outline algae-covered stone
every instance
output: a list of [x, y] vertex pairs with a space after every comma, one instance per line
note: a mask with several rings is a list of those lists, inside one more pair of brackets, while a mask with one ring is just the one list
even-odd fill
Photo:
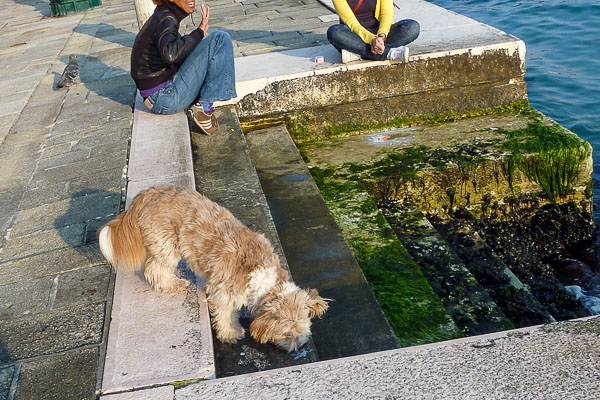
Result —
[[[374, 133], [301, 143], [301, 148], [326, 200], [358, 258], [365, 247], [384, 258], [385, 246], [371, 239], [391, 236], [385, 229], [375, 224], [365, 226], [365, 220], [378, 214], [377, 209], [364, 206], [371, 200], [381, 204], [408, 201], [414, 203], [422, 213], [439, 222], [459, 220], [469, 229], [480, 232], [485, 240], [524, 284], [542, 304], [535, 318], [531, 318], [529, 324], [585, 315], [576, 301], [565, 292], [546, 261], [591, 236], [594, 227], [591, 209], [591, 180], [592, 162], [590, 145], [553, 121], [534, 110], [522, 109], [507, 113], [500, 112], [474, 118], [465, 118], [449, 123], [435, 123], [403, 128], [390, 128]], [[511, 279], [506, 277], [505, 289], [494, 289], [509, 313], [513, 316], [532, 299], [508, 283]], [[468, 308], [458, 313], [450, 306], [452, 316], [462, 315], [462, 327], [477, 319], [474, 314], [469, 315]], [[377, 290], [377, 284], [371, 283], [378, 296], [393, 298], [396, 294]], [[366, 271], [367, 278], [376, 282], [377, 273], [370, 277]], [[518, 320], [516, 324], [520, 326], [528, 323]], [[438, 284], [428, 276], [434, 288]], [[464, 302], [467, 297], [462, 296], [457, 302]], [[380, 279], [379, 285], [386, 283], [386, 279]]]
[[348, 242], [384, 313], [402, 346], [433, 342], [462, 336], [460, 332], [444, 308], [439, 298], [433, 291], [419, 268], [410, 257], [397, 238], [361, 182], [350, 179], [342, 174], [337, 175], [333, 169], [324, 170], [313, 166], [311, 173], [344, 236]]

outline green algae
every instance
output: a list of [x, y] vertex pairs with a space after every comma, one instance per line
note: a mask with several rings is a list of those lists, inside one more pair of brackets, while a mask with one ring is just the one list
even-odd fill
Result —
[[187, 380], [175, 381], [171, 383], [175, 390], [180, 389], [189, 385], [193, 384], [198, 383], [205, 380], [206, 379], [189, 379]]
[[522, 171], [530, 181], [538, 184], [549, 199], [554, 202], [557, 198], [566, 196], [570, 192], [577, 180], [581, 167], [590, 158], [592, 149], [589, 143], [568, 132], [558, 124], [548, 124], [538, 120], [531, 123], [524, 129], [513, 131], [505, 132], [507, 139], [501, 143], [501, 148], [510, 154], [504, 159], [509, 185], [513, 190], [513, 176], [516, 170]]
[[342, 137], [362, 133], [374, 132], [380, 130], [413, 126], [418, 125], [431, 125], [445, 123], [473, 117], [500, 114], [514, 114], [527, 115], [532, 112], [528, 100], [520, 101], [501, 106], [489, 108], [481, 108], [464, 112], [450, 112], [435, 114], [430, 114], [412, 118], [400, 118], [385, 122], [365, 123], [355, 123], [355, 122], [336, 124], [327, 123], [319, 127], [319, 134], [311, 133], [313, 129], [310, 125], [311, 115], [304, 115], [300, 113], [285, 117], [285, 123], [289, 133], [297, 144], [303, 143], [308, 141], [321, 140], [325, 138]]
[[[454, 335], [470, 321], [477, 321], [487, 310], [462, 304], [457, 308], [450, 301], [446, 307], [456, 322], [451, 330], [444, 330], [441, 321], [430, 336], [428, 332], [431, 321], [424, 325], [414, 325], [419, 318], [427, 318], [419, 305], [407, 315], [403, 308], [419, 304], [418, 300], [407, 301], [411, 279], [404, 274], [404, 268], [414, 268], [429, 279], [427, 267], [416, 263], [406, 249], [412, 250], [411, 246], [396, 239], [396, 244], [391, 244], [390, 239], [395, 234], [381, 212], [375, 209], [373, 203], [388, 199], [412, 198], [425, 213], [453, 219], [457, 210], [468, 208], [475, 218], [486, 216], [488, 222], [505, 221], [526, 224], [526, 219], [519, 217], [524, 206], [536, 210], [550, 201], [560, 203], [590, 199], [593, 187], [590, 179], [583, 176], [591, 157], [591, 145], [528, 107], [516, 113], [527, 116], [530, 122], [525, 128], [514, 130], [493, 129], [498, 133], [483, 141], [479, 138], [447, 148], [436, 148], [420, 145], [400, 149], [377, 160], [360, 163], [347, 163], [340, 167], [330, 168], [311, 168], [311, 172], [362, 269], [399, 340], [403, 345], [428, 341], [430, 337]], [[514, 299], [527, 296], [508, 288], [505, 295], [501, 288], [497, 290], [503, 306], [512, 317], [523, 310]], [[490, 320], [504, 329], [510, 328], [512, 319], [504, 317]], [[437, 281], [430, 279], [428, 285], [436, 289]], [[310, 157], [303, 154], [308, 165]]]
[[323, 169], [313, 166], [310, 171], [338, 225], [349, 244], [362, 270], [401, 346], [407, 346], [450, 339], [462, 336], [422, 273], [396, 237], [393, 231], [360, 180], [350, 179], [346, 169]]

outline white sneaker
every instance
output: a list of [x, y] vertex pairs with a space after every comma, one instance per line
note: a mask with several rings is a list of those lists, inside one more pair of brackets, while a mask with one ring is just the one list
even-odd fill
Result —
[[405, 46], [398, 46], [400, 47], [391, 48], [388, 53], [387, 59], [390, 60], [401, 60], [406, 63], [408, 62], [409, 58], [409, 48]]
[[342, 59], [342, 63], [349, 63], [355, 61], [362, 60], [361, 56], [355, 53], [350, 52], [346, 50], [342, 49], [341, 54]]

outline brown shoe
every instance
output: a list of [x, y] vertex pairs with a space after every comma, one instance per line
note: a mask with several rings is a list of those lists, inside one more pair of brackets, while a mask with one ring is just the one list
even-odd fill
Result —
[[209, 114], [206, 114], [201, 106], [191, 105], [188, 110], [188, 114], [191, 119], [194, 123], [197, 129], [201, 132], [209, 135], [215, 132], [218, 126], [217, 120], [213, 113]]

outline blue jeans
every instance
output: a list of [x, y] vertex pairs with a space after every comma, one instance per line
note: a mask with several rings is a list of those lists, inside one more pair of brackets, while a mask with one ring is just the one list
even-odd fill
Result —
[[[358, 35], [354, 33], [344, 24], [338, 24], [330, 26], [327, 32], [327, 37], [330, 43], [339, 51], [343, 49], [360, 55], [363, 59], [380, 60], [385, 60], [390, 49], [396, 47], [408, 44], [416, 40], [420, 32], [420, 26], [417, 21], [406, 19], [394, 23], [391, 27], [385, 43], [385, 49], [383, 54], [372, 54], [370, 44], [366, 44]], [[378, 27], [367, 29], [373, 33], [377, 32]]]
[[228, 33], [220, 31], [215, 31], [203, 39], [187, 57], [174, 76], [163, 88], [149, 96], [148, 100], [153, 104], [151, 111], [156, 114], [172, 114], [183, 110], [196, 100], [204, 102], [211, 102], [227, 100], [237, 96], [235, 88], [235, 77], [233, 47], [231, 39]]

